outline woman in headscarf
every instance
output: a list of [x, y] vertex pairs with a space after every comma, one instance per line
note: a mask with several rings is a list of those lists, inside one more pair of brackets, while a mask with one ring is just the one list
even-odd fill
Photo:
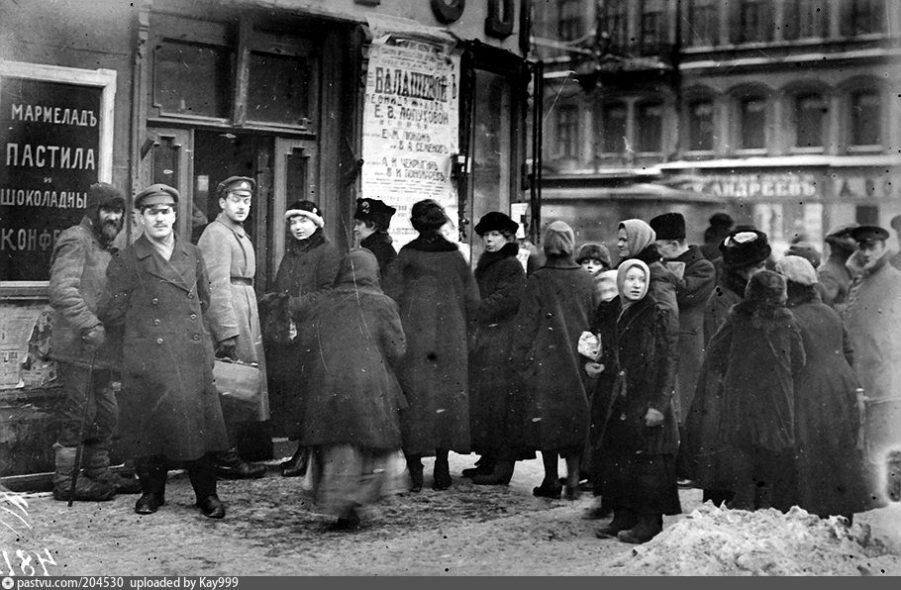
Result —
[[563, 487], [558, 478], [558, 463], [560, 455], [566, 460], [566, 499], [575, 499], [579, 492], [579, 463], [587, 438], [589, 422], [588, 413], [588, 377], [582, 369], [582, 362], [578, 350], [578, 341], [583, 331], [589, 330], [597, 301], [594, 281], [590, 274], [573, 260], [574, 232], [565, 222], [555, 220], [547, 228], [543, 242], [546, 264], [530, 275], [514, 326], [512, 353], [514, 369], [520, 376], [521, 393], [513, 406], [522, 424], [521, 441], [524, 448], [541, 450], [545, 475], [541, 485], [533, 489], [533, 494], [540, 497], [559, 498]]
[[301, 445], [312, 450], [312, 472], [317, 501], [325, 511], [337, 517], [335, 528], [355, 528], [360, 520], [360, 510], [380, 497], [389, 456], [401, 447], [399, 413], [406, 404], [394, 371], [407, 346], [396, 303], [382, 292], [379, 286], [379, 264], [370, 250], [358, 249], [350, 252], [341, 263], [333, 290], [299, 309], [300, 377], [306, 387], [300, 419]]
[[478, 286], [458, 247], [442, 236], [441, 227], [448, 221], [445, 212], [437, 202], [427, 199], [414, 204], [411, 210], [411, 223], [420, 235], [404, 246], [391, 266], [384, 287], [386, 293], [398, 303], [404, 330], [407, 337], [407, 354], [397, 375], [410, 407], [401, 414], [404, 452], [410, 474], [412, 492], [421, 490], [423, 483], [422, 456], [435, 456], [433, 489], [443, 490], [452, 486], [447, 452], [469, 453], [470, 449], [468, 354], [467, 330], [479, 304]]
[[[306, 387], [299, 378], [298, 369], [300, 351], [295, 321], [290, 317], [289, 306], [292, 299], [294, 307], [300, 307], [305, 301], [333, 285], [340, 261], [340, 254], [324, 233], [324, 220], [318, 206], [311, 201], [299, 200], [291, 204], [285, 212], [287, 239], [286, 251], [276, 274], [274, 290], [262, 297], [260, 302], [264, 335], [268, 337], [266, 352], [271, 414], [276, 425], [294, 440], [298, 438], [300, 402]], [[306, 470], [306, 453], [301, 445], [292, 458], [281, 465], [282, 475], [288, 477], [303, 476]]]
[[787, 279], [787, 303], [801, 330], [807, 363], [797, 376], [794, 386], [796, 495], [794, 502], [809, 512], [820, 516], [843, 515], [851, 519], [854, 513], [870, 509], [866, 474], [864, 468], [864, 458], [860, 445], [860, 418], [855, 391], [859, 383], [852, 367], [853, 353], [848, 336], [840, 317], [835, 310], [822, 302], [817, 286], [817, 272], [809, 261], [799, 256], [789, 255], [777, 262], [775, 269]]
[[617, 249], [621, 261], [632, 258], [645, 262], [649, 267], [651, 275], [648, 294], [655, 302], [664, 304], [678, 315], [678, 306], [676, 296], [676, 289], [677, 277], [663, 265], [661, 257], [655, 244], [656, 233], [649, 224], [639, 219], [628, 219], [620, 222], [617, 233]]
[[601, 488], [604, 504], [613, 509], [614, 517], [610, 523], [598, 529], [595, 534], [601, 538], [615, 537], [624, 542], [645, 543], [662, 530], [662, 515], [681, 513], [676, 480], [675, 460], [679, 439], [673, 404], [675, 376], [667, 368], [677, 355], [678, 319], [669, 308], [647, 296], [652, 274], [647, 264], [637, 259], [627, 259], [620, 264], [617, 273], [620, 309], [615, 328], [614, 342], [608, 347], [603, 365], [585, 366], [592, 373], [615, 371], [616, 377], [611, 391], [602, 397], [606, 408], [600, 442], [602, 482]]
[[484, 485], [508, 484], [512, 476], [516, 459], [535, 456], [517, 454], [511, 446], [512, 425], [508, 405], [515, 392], [515, 377], [509, 364], [510, 341], [513, 325], [525, 285], [525, 272], [517, 257], [519, 249], [515, 236], [519, 224], [503, 213], [492, 211], [483, 216], [475, 228], [483, 243], [484, 251], [479, 258], [475, 272], [481, 298], [474, 329], [475, 335], [470, 357], [470, 407], [472, 446], [474, 451], [483, 454], [475, 471], [464, 470], [464, 476], [471, 475], [475, 484]]

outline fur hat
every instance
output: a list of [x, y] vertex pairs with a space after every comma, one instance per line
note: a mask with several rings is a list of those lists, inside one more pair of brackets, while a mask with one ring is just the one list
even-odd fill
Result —
[[599, 260], [602, 264], [608, 268], [611, 266], [611, 260], [609, 250], [606, 245], [595, 242], [589, 242], [584, 244], [579, 248], [576, 262], [580, 264], [584, 261], [590, 259]]
[[809, 259], [796, 255], [787, 255], [777, 262], [775, 268], [776, 272], [781, 274], [789, 281], [807, 286], [812, 285], [818, 282], [817, 274]]
[[726, 269], [736, 269], [755, 265], [766, 260], [772, 252], [765, 233], [758, 230], [749, 230], [737, 230], [730, 233], [719, 246], [723, 256], [723, 264]]
[[372, 223], [381, 227], [387, 230], [390, 224], [391, 219], [396, 212], [396, 209], [377, 199], [365, 198], [357, 199], [357, 208], [354, 215], [354, 219]]
[[119, 189], [108, 183], [102, 182], [98, 182], [91, 185], [88, 190], [87, 197], [87, 208], [89, 211], [95, 208], [102, 208], [112, 210], [125, 210], [125, 202], [123, 194]]
[[145, 207], [162, 204], [174, 206], [178, 203], [179, 197], [178, 191], [174, 188], [164, 184], [158, 183], [147, 187], [135, 196], [134, 204], [134, 208], [139, 210]]
[[449, 219], [441, 205], [431, 199], [425, 199], [414, 204], [411, 210], [411, 224], [416, 231], [421, 232], [430, 230], [435, 231], [441, 228]]
[[754, 273], [748, 282], [745, 292], [745, 300], [754, 301], [760, 303], [775, 305], [786, 302], [787, 296], [787, 287], [785, 278], [780, 274], [776, 272], [764, 269]]
[[483, 216], [475, 227], [475, 232], [480, 236], [492, 231], [497, 231], [503, 234], [515, 235], [520, 225], [507, 215], [503, 213], [495, 211], [490, 211]]
[[657, 240], [684, 240], [686, 236], [685, 220], [682, 214], [674, 212], [670, 212], [654, 217], [650, 222], [651, 228], [655, 231]]
[[792, 244], [786, 251], [784, 255], [791, 256], [799, 256], [809, 261], [813, 268], [819, 268], [821, 261], [821, 254], [812, 243], [803, 241]]
[[734, 225], [734, 221], [732, 217], [726, 213], [720, 212], [713, 214], [709, 219], [709, 223], [711, 227], [726, 229], [730, 228]]
[[319, 208], [315, 203], [307, 200], [297, 200], [289, 206], [284, 216], [286, 220], [296, 216], [302, 216], [310, 219], [320, 228], [324, 228], [324, 221]]
[[237, 176], [232, 176], [219, 183], [217, 187], [217, 195], [221, 198], [225, 198], [231, 193], [241, 196], [248, 197], [252, 197], [257, 183], [251, 177]]
[[575, 237], [572, 229], [569, 225], [562, 221], [557, 220], [552, 222], [547, 228], [544, 235], [543, 246], [544, 251], [547, 256], [572, 256], [574, 249]]

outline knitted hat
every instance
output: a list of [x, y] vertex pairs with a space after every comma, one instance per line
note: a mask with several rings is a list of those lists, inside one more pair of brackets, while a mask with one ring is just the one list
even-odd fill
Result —
[[787, 255], [775, 264], [775, 270], [782, 275], [789, 281], [803, 285], [812, 285], [818, 282], [817, 274], [813, 266], [809, 260], [803, 257], [795, 255]]
[[[617, 270], [616, 283], [617, 281], [617, 289], [620, 295], [621, 300], [636, 301], [643, 299], [647, 293], [650, 282], [650, 270], [646, 263], [638, 259], [627, 259], [620, 264]], [[633, 267], [638, 267], [644, 272], [646, 280], [642, 291], [639, 297], [633, 299], [624, 295], [624, 285], [627, 272]]]
[[682, 240], [686, 239], [685, 219], [680, 213], [673, 212], [660, 215], [651, 219], [650, 224], [651, 228], [655, 231], [657, 240]]
[[257, 183], [252, 178], [241, 176], [232, 176], [219, 183], [217, 187], [217, 193], [220, 198], [225, 198], [231, 193], [244, 197], [252, 197]]
[[497, 211], [492, 211], [485, 214], [474, 228], [476, 233], [480, 236], [492, 231], [497, 231], [503, 234], [515, 235], [518, 228], [519, 224], [505, 214]]
[[110, 210], [125, 210], [125, 202], [123, 194], [119, 189], [109, 183], [99, 182], [90, 185], [87, 195], [87, 209], [91, 210], [98, 207]]
[[297, 200], [289, 206], [284, 216], [286, 220], [296, 216], [302, 216], [310, 219], [320, 228], [324, 227], [324, 221], [319, 208], [315, 203], [307, 200]]
[[135, 209], [140, 209], [154, 205], [169, 205], [174, 206], [178, 203], [179, 197], [178, 191], [174, 188], [164, 184], [158, 183], [147, 187], [135, 196], [134, 205]]
[[787, 297], [787, 287], [785, 278], [780, 274], [776, 272], [764, 269], [754, 273], [751, 277], [747, 285], [745, 292], [745, 298], [746, 300], [775, 305], [785, 302]]
[[543, 242], [543, 248], [546, 256], [572, 256], [574, 249], [575, 237], [572, 229], [569, 225], [562, 221], [557, 220], [551, 223], [546, 229]]
[[784, 254], [791, 256], [799, 256], [809, 261], [813, 268], [819, 267], [821, 262], [821, 254], [812, 243], [803, 241], [792, 244]]
[[391, 219], [397, 210], [378, 199], [364, 198], [362, 199], [357, 199], [357, 208], [354, 215], [354, 219], [372, 223], [386, 229], [389, 227]]
[[738, 230], [730, 233], [719, 246], [723, 256], [723, 261], [725, 269], [737, 269], [755, 265], [767, 259], [772, 252], [765, 233], [757, 230]]
[[594, 242], [589, 242], [584, 244], [579, 248], [576, 262], [580, 264], [584, 261], [590, 259], [599, 260], [605, 266], [609, 268], [611, 266], [611, 262], [609, 250], [606, 245]]
[[416, 231], [420, 232], [432, 230], [433, 231], [440, 229], [449, 219], [444, 210], [437, 202], [431, 199], [425, 199], [414, 204], [411, 210], [411, 224]]

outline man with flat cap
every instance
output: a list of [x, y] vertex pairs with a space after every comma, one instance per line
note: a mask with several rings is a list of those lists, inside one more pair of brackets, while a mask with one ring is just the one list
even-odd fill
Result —
[[229, 450], [215, 455], [217, 474], [227, 479], [259, 478], [265, 475], [265, 465], [247, 463], [240, 457], [237, 443], [240, 430], [252, 431], [258, 423], [269, 420], [269, 413], [265, 357], [254, 280], [256, 269], [254, 246], [243, 225], [250, 213], [256, 181], [249, 177], [233, 176], [219, 183], [217, 190], [220, 213], [203, 231], [197, 244], [203, 256], [210, 280], [210, 307], [208, 315], [216, 356], [256, 365], [260, 368], [260, 401], [255, 410], [249, 413], [241, 408], [223, 407], [231, 445]]
[[818, 270], [818, 284], [822, 285], [821, 295], [824, 303], [832, 307], [841, 313], [846, 303], [852, 278], [851, 272], [846, 265], [847, 259], [857, 250], [857, 243], [851, 236], [851, 232], [858, 224], [847, 224], [835, 228], [824, 238], [829, 250], [828, 258]]
[[354, 224], [353, 233], [360, 247], [368, 249], [375, 255], [378, 262], [380, 279], [384, 282], [388, 267], [398, 254], [392, 245], [392, 239], [388, 232], [391, 219], [396, 209], [377, 199], [365, 198], [357, 200], [357, 207], [354, 217]]
[[[698, 247], [686, 243], [685, 219], [679, 212], [661, 214], [649, 221], [656, 234], [656, 246], [665, 263], [671, 270], [678, 269], [677, 275], [679, 279], [676, 285], [676, 295], [679, 314], [679, 348], [675, 403], [679, 426], [682, 430], [695, 390], [704, 352], [705, 343], [703, 330], [704, 316], [707, 302], [716, 285], [716, 271], [713, 263], [705, 258]], [[685, 473], [679, 473], [681, 479], [686, 479]]]
[[901, 271], [888, 264], [891, 254], [886, 245], [890, 233], [885, 229], [877, 226], [861, 226], [852, 230], [850, 235], [858, 243], [858, 249], [848, 260], [847, 265], [854, 276], [843, 316], [854, 353], [854, 367], [868, 401], [865, 431], [867, 455], [874, 473], [878, 473], [878, 465], [884, 461], [885, 454], [893, 448], [901, 448]]
[[127, 456], [133, 457], [143, 493], [135, 505], [135, 512], [142, 515], [155, 513], [165, 502], [166, 475], [171, 461], [186, 466], [195, 493], [197, 506], [206, 517], [223, 518], [225, 509], [217, 494], [216, 472], [211, 453], [228, 449], [229, 445], [219, 397], [213, 378], [213, 348], [205, 317], [210, 307], [210, 284], [200, 249], [173, 233], [179, 191], [165, 184], [153, 184], [136, 195], [134, 205], [143, 232], [133, 243], [113, 257], [107, 272], [108, 282], [99, 306], [99, 319], [107, 326], [124, 325], [123, 356], [123, 390], [120, 399], [121, 445]]

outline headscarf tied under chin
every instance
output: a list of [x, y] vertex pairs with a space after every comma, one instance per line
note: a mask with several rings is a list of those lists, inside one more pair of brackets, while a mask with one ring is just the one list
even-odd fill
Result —
[[628, 219], [620, 222], [618, 227], [626, 230], [627, 240], [628, 256], [632, 257], [636, 256], [656, 240], [656, 233], [649, 224], [642, 220], [638, 219]]
[[[646, 263], [638, 259], [627, 259], [620, 264], [617, 270], [616, 283], [623, 311], [633, 304], [643, 299], [647, 294], [650, 282], [650, 269]], [[627, 272], [631, 269], [636, 267], [641, 269], [645, 276], [645, 283], [639, 298], [633, 300], [625, 296], [625, 280]]]

